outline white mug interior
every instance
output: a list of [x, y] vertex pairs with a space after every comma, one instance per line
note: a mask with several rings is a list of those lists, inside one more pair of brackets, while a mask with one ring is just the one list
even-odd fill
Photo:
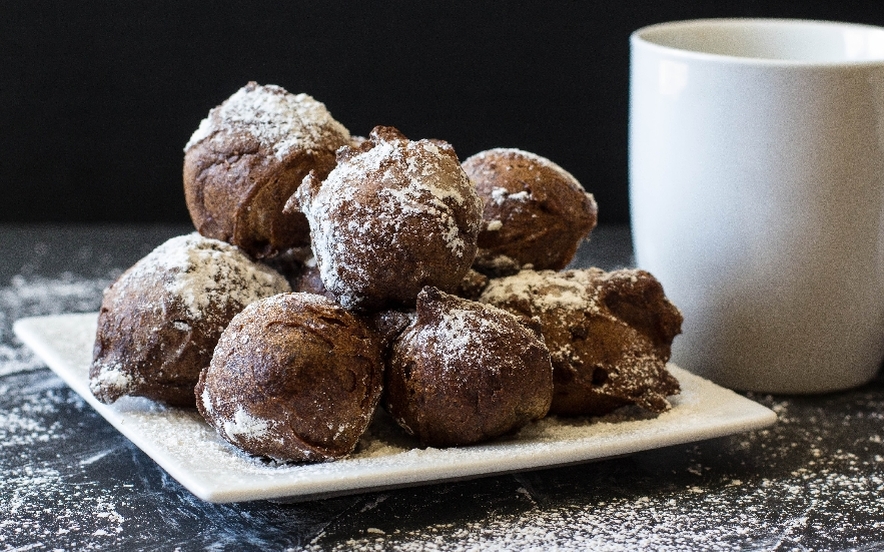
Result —
[[884, 30], [866, 25], [797, 20], [720, 19], [688, 21], [650, 26], [638, 31], [635, 37], [660, 46], [701, 54], [782, 62], [811, 63], [833, 63], [872, 62], [884, 60]]

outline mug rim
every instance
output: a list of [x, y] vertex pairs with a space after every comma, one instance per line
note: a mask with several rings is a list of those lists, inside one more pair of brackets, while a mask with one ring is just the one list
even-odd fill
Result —
[[[633, 31], [630, 36], [630, 44], [634, 47], [639, 45], [686, 58], [755, 65], [809, 67], [859, 67], [884, 65], [884, 27], [866, 24], [825, 20], [774, 18], [706, 18], [663, 22], [645, 26]], [[738, 27], [751, 28], [768, 28], [777, 26], [808, 29], [815, 28], [835, 30], [852, 29], [869, 34], [881, 34], [882, 51], [876, 57], [863, 59], [798, 59], [767, 57], [758, 57], [710, 52], [665, 44], [653, 40], [651, 35], [669, 33], [686, 29], [701, 30], [699, 29], [714, 30]]]

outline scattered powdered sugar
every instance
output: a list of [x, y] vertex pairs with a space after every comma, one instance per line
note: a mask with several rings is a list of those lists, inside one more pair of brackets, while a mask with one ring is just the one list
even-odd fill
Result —
[[98, 447], [69, 419], [80, 419], [91, 414], [91, 409], [57, 378], [49, 377], [41, 371], [6, 375], [0, 382], [0, 471], [0, 550], [48, 550], [61, 548], [50, 544], [54, 541], [66, 541], [68, 549], [99, 549], [114, 545], [129, 520], [128, 515], [121, 514], [119, 507], [126, 504], [126, 484], [98, 488], [84, 478], [84, 474], [103, 462], [113, 450]]
[[[704, 442], [635, 454], [626, 458], [549, 471], [516, 474], [510, 484], [502, 478], [496, 491], [487, 493], [485, 485], [462, 484], [460, 491], [421, 500], [417, 493], [393, 492], [374, 497], [374, 509], [349, 516], [328, 527], [305, 549], [362, 551], [380, 550], [456, 552], [473, 551], [561, 551], [703, 550], [714, 551], [765, 550], [880, 550], [884, 532], [884, 474], [881, 470], [883, 446], [852, 448], [853, 453], [839, 448], [876, 426], [884, 419], [884, 400], [878, 387], [827, 399], [815, 398], [777, 399], [769, 396], [757, 398], [779, 413], [779, 423], [770, 428]], [[420, 504], [422, 518], [434, 520], [419, 524], [402, 523], [397, 510], [416, 502]], [[354, 537], [352, 526], [367, 528]], [[460, 508], [458, 514], [447, 514], [450, 507]]]
[[31, 316], [57, 314], [68, 312], [86, 312], [98, 310], [101, 300], [102, 292], [111, 280], [110, 275], [106, 278], [85, 278], [68, 273], [56, 278], [51, 278], [17, 275], [12, 278], [8, 285], [0, 287], [0, 376], [26, 370], [31, 370], [45, 365], [12, 334], [12, 325], [17, 319]]
[[[30, 391], [41, 396], [41, 400], [17, 405], [7, 410], [0, 409], [0, 449], [28, 446], [38, 442], [43, 443], [49, 442], [59, 438], [56, 431], [62, 424], [54, 423], [46, 428], [40, 419], [57, 413], [57, 405], [60, 400], [60, 382], [55, 382], [50, 386], [34, 385]], [[0, 392], [4, 395], [10, 392], [9, 386], [0, 384]]]
[[338, 144], [350, 141], [349, 130], [332, 118], [325, 105], [306, 94], [295, 95], [276, 85], [261, 85], [251, 82], [236, 92], [219, 106], [212, 109], [193, 134], [184, 148], [185, 152], [198, 143], [216, 133], [221, 132], [230, 134], [246, 132], [255, 137], [264, 147], [272, 150], [277, 159], [283, 159], [295, 148], [313, 152], [325, 148], [330, 134], [339, 136]]

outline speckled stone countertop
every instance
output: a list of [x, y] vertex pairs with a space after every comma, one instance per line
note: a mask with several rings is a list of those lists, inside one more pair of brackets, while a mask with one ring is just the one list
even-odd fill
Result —
[[[102, 289], [120, 272], [167, 238], [189, 231], [185, 226], [0, 226], [0, 550], [776, 550], [884, 550], [884, 378], [852, 391], [813, 397], [747, 395], [778, 413], [778, 423], [767, 429], [578, 465], [289, 504], [265, 501], [212, 505], [194, 497], [99, 416], [11, 334], [13, 321], [25, 316], [98, 310]], [[602, 226], [580, 251], [577, 264], [615, 268], [631, 264], [629, 229]]]

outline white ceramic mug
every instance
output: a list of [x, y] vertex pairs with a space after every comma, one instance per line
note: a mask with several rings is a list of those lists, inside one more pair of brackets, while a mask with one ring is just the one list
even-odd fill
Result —
[[674, 342], [673, 362], [730, 388], [775, 393], [818, 393], [859, 386], [874, 377], [884, 357], [884, 29], [854, 24], [788, 20], [726, 19], [667, 23], [639, 29], [631, 37], [629, 156], [631, 220], [637, 265], [658, 276], [668, 296], [684, 313], [683, 333]]

